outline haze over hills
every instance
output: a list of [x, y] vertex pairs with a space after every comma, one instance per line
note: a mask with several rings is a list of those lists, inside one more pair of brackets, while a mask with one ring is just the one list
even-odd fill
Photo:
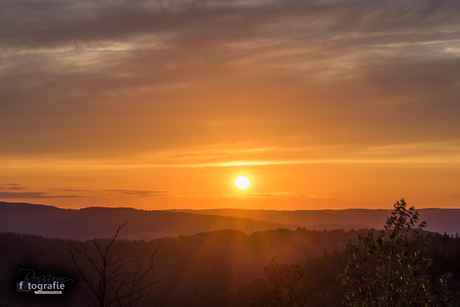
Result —
[[215, 230], [228, 229], [240, 230], [247, 234], [265, 230], [281, 228], [296, 229], [298, 225], [281, 224], [255, 220], [231, 217], [203, 215], [180, 212], [158, 211], [148, 211], [129, 208], [112, 208], [94, 207], [79, 209], [63, 209], [51, 206], [29, 204], [25, 203], [14, 203], [0, 202], [0, 232], [10, 232], [40, 235], [53, 238], [70, 238], [80, 240], [86, 240], [96, 238], [109, 238], [113, 236], [116, 228], [127, 220], [128, 222], [118, 239], [148, 240], [166, 237], [176, 237], [182, 235], [188, 235]]
[[[363, 228], [370, 228], [381, 229], [392, 210], [378, 209], [355, 209], [333, 210], [297, 210], [293, 211], [259, 210], [227, 209], [210, 209], [208, 210], [169, 210], [173, 212], [184, 212], [207, 215], [229, 216], [243, 218], [286, 224], [295, 224], [312, 229], [335, 228], [340, 228], [348, 229], [352, 226], [359, 226], [354, 229]], [[420, 217], [420, 221], [427, 221], [427, 226], [426, 230], [434, 232], [453, 234], [460, 233], [460, 209], [442, 209], [431, 208], [427, 209], [419, 209]]]
[[[281, 228], [292, 229], [299, 227], [318, 230], [342, 228], [346, 230], [350, 229], [373, 228], [380, 229], [385, 222], [390, 210], [351, 209], [343, 210], [309, 210], [287, 211], [230, 209], [149, 211], [130, 208], [116, 208], [94, 207], [79, 209], [63, 209], [51, 206], [17, 203], [0, 202], [0, 232], [10, 232], [40, 235], [53, 238], [69, 238], [81, 240], [113, 236], [115, 229], [124, 222], [129, 221], [119, 239], [144, 240], [195, 234], [201, 232], [228, 229], [239, 230], [248, 235], [258, 231]], [[460, 231], [460, 209], [420, 209], [421, 220], [425, 220], [428, 224], [427, 230], [436, 232], [454, 234]]]

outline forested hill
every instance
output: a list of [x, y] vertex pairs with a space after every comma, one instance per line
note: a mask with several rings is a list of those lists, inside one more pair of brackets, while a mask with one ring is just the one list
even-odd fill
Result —
[[165, 237], [176, 237], [180, 235], [189, 235], [197, 233], [223, 229], [230, 229], [239, 230], [247, 234], [265, 230], [281, 228], [296, 229], [299, 225], [282, 224], [241, 218], [195, 214], [179, 212], [159, 211], [148, 211], [129, 208], [111, 208], [93, 207], [76, 210], [70, 209], [61, 209], [56, 207], [23, 203], [14, 203], [0, 202], [0, 232], [11, 232], [40, 235], [52, 238], [70, 238], [80, 240], [86, 240], [96, 238], [108, 238], [112, 236], [115, 229], [126, 221], [128, 222], [119, 238], [124, 239], [141, 239], [148, 240]]
[[[304, 210], [288, 211], [266, 210], [219, 209], [211, 209], [209, 210], [170, 210], [173, 212], [185, 212], [198, 214], [228, 216], [252, 219], [271, 222], [302, 225], [302, 227], [318, 229], [327, 228], [338, 228], [336, 227], [323, 227], [323, 225], [341, 225], [340, 228], [349, 229], [346, 225], [365, 225], [369, 228], [381, 229], [392, 210], [355, 209], [335, 210]], [[460, 233], [460, 209], [419, 209], [421, 221], [426, 221], [428, 226], [426, 230], [434, 232], [453, 234]], [[356, 228], [365, 228], [364, 227], [354, 227]]]
[[[158, 281], [153, 290], [152, 297], [159, 306], [178, 307], [239, 307], [251, 305], [251, 300], [260, 290], [260, 278], [271, 272], [263, 269], [269, 265], [272, 258], [277, 256], [277, 262], [288, 267], [278, 267], [283, 277], [279, 282], [280, 287], [287, 284], [291, 287], [306, 287], [315, 291], [307, 295], [319, 295], [323, 292], [333, 299], [327, 303], [310, 301], [308, 307], [325, 306], [345, 306], [343, 303], [344, 291], [336, 277], [344, 270], [349, 256], [342, 250], [350, 237], [356, 241], [358, 234], [366, 235], [366, 230], [354, 231], [335, 230], [327, 231], [311, 231], [299, 228], [294, 231], [283, 229], [263, 231], [247, 235], [235, 230], [223, 230], [165, 239], [158, 241], [117, 241], [110, 255], [117, 259], [143, 259], [147, 264], [161, 241], [156, 259], [163, 259], [157, 262], [152, 273], [152, 278]], [[91, 302], [91, 293], [72, 262], [68, 251], [69, 241], [26, 235], [7, 233], [0, 233], [0, 306], [17, 307], [85, 306], [85, 302]], [[460, 253], [460, 238], [429, 233], [433, 242], [428, 257], [434, 261], [426, 273], [433, 284], [440, 275], [450, 271], [452, 277], [448, 282], [456, 292], [460, 287], [460, 268], [458, 264]], [[28, 296], [16, 291], [15, 286], [21, 275], [17, 272], [21, 268], [31, 268], [39, 274], [50, 274], [74, 279], [65, 295], [52, 297], [32, 295]], [[91, 266], [83, 266], [88, 262], [80, 262], [88, 275], [97, 280], [97, 271]], [[99, 260], [92, 239], [85, 244], [95, 258]], [[79, 247], [82, 242], [72, 242]], [[124, 233], [124, 227], [119, 234]]]
[[[154, 297], [160, 306], [177, 307], [183, 306], [198, 307], [230, 306], [231, 300], [225, 296], [240, 287], [253, 283], [258, 284], [257, 278], [263, 277], [264, 269], [275, 255], [281, 263], [303, 262], [310, 256], [321, 256], [326, 249], [332, 252], [335, 248], [343, 248], [350, 236], [356, 240], [359, 233], [364, 234], [364, 232], [338, 230], [326, 231], [311, 231], [299, 228], [294, 231], [283, 229], [262, 231], [247, 235], [237, 230], [221, 230], [174, 238], [165, 238], [158, 241], [136, 241], [118, 240], [110, 255], [117, 259], [144, 259], [146, 263], [161, 241], [156, 259], [163, 259], [156, 264], [153, 274], [154, 279], [158, 278], [159, 282], [155, 287]], [[0, 251], [6, 251], [0, 254], [0, 306], [48, 306], [85, 306], [84, 301], [90, 301], [91, 296], [88, 288], [76, 270], [65, 247], [70, 245], [68, 240], [52, 239], [37, 236], [8, 233], [0, 233]], [[21, 293], [16, 292], [14, 287], [20, 275], [17, 271], [21, 268], [31, 268], [41, 274], [50, 274], [54, 276], [64, 276], [76, 280], [69, 295], [49, 298], [45, 296], [28, 299]], [[250, 287], [241, 298], [248, 300], [254, 294]], [[90, 275], [95, 273], [94, 268], [85, 266], [86, 273]], [[89, 240], [87, 244], [89, 251], [93, 251], [93, 241]], [[250, 301], [246, 302], [235, 306], [248, 306]], [[110, 229], [111, 236], [115, 234], [115, 229]], [[124, 227], [120, 232], [121, 237], [125, 232]], [[215, 302], [223, 297], [223, 301]], [[97, 253], [92, 255], [97, 259]], [[77, 245], [82, 243], [72, 242]], [[326, 270], [327, 266], [320, 269]]]

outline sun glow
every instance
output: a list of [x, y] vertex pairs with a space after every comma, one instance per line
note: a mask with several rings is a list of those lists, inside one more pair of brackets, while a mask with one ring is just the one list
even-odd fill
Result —
[[236, 178], [235, 183], [236, 187], [242, 190], [243, 190], [249, 187], [250, 184], [250, 180], [245, 176], [238, 176], [240, 177]]

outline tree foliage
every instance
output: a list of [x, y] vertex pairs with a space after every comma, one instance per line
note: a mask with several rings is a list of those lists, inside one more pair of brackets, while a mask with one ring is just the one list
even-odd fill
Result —
[[301, 307], [306, 306], [312, 294], [312, 289], [308, 287], [308, 284], [301, 282], [305, 277], [306, 273], [299, 263], [291, 265], [280, 265], [277, 261], [276, 257], [274, 257], [269, 267], [265, 267], [265, 280], [263, 280], [261, 285], [263, 289], [253, 300], [252, 306], [255, 307], [263, 306], [270, 307], [286, 307], [290, 306], [295, 307]]
[[360, 234], [357, 245], [351, 238], [347, 246], [348, 264], [343, 273], [339, 275], [343, 286], [347, 288], [346, 299], [349, 306], [446, 306], [453, 304], [451, 294], [446, 285], [446, 280], [449, 274], [440, 277], [441, 289], [436, 295], [430, 292], [430, 286], [428, 276], [424, 274], [433, 261], [427, 257], [432, 241], [423, 234], [423, 230], [426, 226], [425, 222], [418, 223], [420, 213], [413, 207], [407, 208], [406, 200], [402, 199], [396, 203], [390, 216], [376, 239], [374, 237], [374, 229], [370, 230], [366, 236]]
[[309, 256], [304, 262], [289, 265], [285, 264], [283, 265], [279, 264], [276, 257], [272, 259], [270, 266], [265, 268], [265, 278], [261, 280], [260, 288], [256, 295], [252, 299], [252, 307], [297, 307], [306, 306], [310, 307], [319, 306], [340, 306], [340, 302], [341, 292], [336, 283], [336, 275], [345, 268], [345, 252], [335, 249], [331, 254], [325, 250], [322, 256], [316, 257]]

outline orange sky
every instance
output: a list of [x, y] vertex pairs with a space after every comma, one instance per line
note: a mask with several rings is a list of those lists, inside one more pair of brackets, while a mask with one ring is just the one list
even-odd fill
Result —
[[[170, 1], [166, 3], [145, 1], [72, 2], [39, 0], [33, 7], [24, 0], [2, 5], [0, 46], [0, 200], [50, 204], [67, 208], [94, 206], [125, 206], [150, 209], [239, 207], [264, 209], [389, 208], [402, 197], [417, 207], [460, 208], [460, 44], [459, 1], [297, 1]], [[232, 182], [238, 175], [247, 175], [252, 183], [248, 191], [238, 191]]]

